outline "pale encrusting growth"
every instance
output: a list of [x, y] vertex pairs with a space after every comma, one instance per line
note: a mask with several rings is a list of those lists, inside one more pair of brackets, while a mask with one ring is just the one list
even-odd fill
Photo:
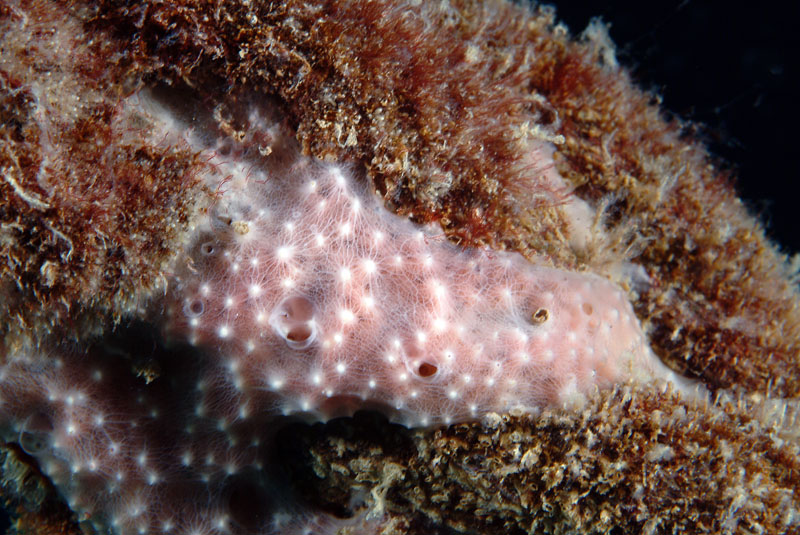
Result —
[[[241, 399], [225, 393], [236, 385], [236, 372], [196, 353], [174, 348], [167, 352], [134, 330], [82, 353], [64, 349], [60, 355], [18, 355], [0, 367], [0, 427], [6, 440], [13, 441], [34, 458], [88, 532], [124, 535], [163, 534], [181, 535], [283, 534], [287, 518], [301, 520], [304, 513], [290, 497], [275, 491], [276, 479], [269, 466], [269, 442], [275, 429], [275, 415], [263, 410], [231, 411]], [[173, 378], [148, 384], [117, 363], [110, 353], [140, 346], [159, 360], [163, 372]]]
[[399, 411], [403, 422], [420, 425], [473, 418], [486, 412], [536, 408], [568, 401], [576, 395], [634, 377], [647, 379], [664, 372], [647, 345], [625, 294], [601, 277], [535, 266], [517, 254], [454, 246], [433, 227], [422, 228], [384, 209], [375, 195], [346, 168], [329, 165], [302, 156], [290, 141], [256, 166], [231, 165], [219, 157], [211, 163], [225, 181], [217, 187], [222, 194], [198, 227], [185, 262], [172, 284], [167, 311], [167, 333], [218, 352], [241, 377], [238, 391], [274, 391], [282, 413], [310, 412], [327, 417], [351, 412], [366, 401]]
[[[271, 490], [277, 480], [268, 468], [268, 452], [280, 415], [306, 413], [322, 419], [376, 405], [397, 420], [414, 426], [476, 419], [491, 411], [532, 410], [576, 402], [583, 394], [627, 380], [671, 376], [651, 352], [623, 292], [601, 277], [536, 266], [517, 254], [460, 248], [429, 227], [425, 229], [389, 212], [351, 168], [326, 164], [301, 155], [286, 129], [265, 119], [266, 110], [251, 110], [251, 123], [259, 125], [261, 150], [246, 150], [253, 140], [212, 140], [208, 131], [191, 131], [147, 93], [120, 104], [166, 143], [181, 141], [196, 150], [207, 164], [201, 178], [219, 194], [207, 212], [200, 213], [168, 284], [169, 294], [153, 308], [154, 320], [162, 324], [170, 350], [134, 338], [93, 345], [85, 350], [60, 348], [51, 355], [21, 352], [8, 356], [0, 372], [0, 422], [25, 451], [35, 457], [75, 511], [97, 528], [115, 533], [293, 533], [307, 521], [333, 532], [339, 524], [326, 517], [298, 521], [299, 510]], [[162, 377], [150, 384], [114, 359], [120, 352], [135, 362], [141, 353], [158, 363]]]

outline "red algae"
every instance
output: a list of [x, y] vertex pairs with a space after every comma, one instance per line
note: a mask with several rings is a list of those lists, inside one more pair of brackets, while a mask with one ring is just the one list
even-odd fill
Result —
[[[638, 274], [631, 297], [638, 315], [647, 326], [655, 352], [676, 371], [699, 378], [715, 389], [738, 385], [750, 391], [792, 397], [799, 393], [797, 346], [800, 329], [791, 269], [738, 200], [727, 176], [713, 166], [703, 148], [682, 136], [680, 123], [665, 121], [651, 96], [634, 87], [625, 71], [617, 66], [601, 28], [582, 41], [573, 41], [548, 8], [528, 9], [502, 1], [407, 5], [400, 2], [291, 2], [255, 6], [248, 4], [144, 4], [136, 10], [109, 0], [95, 3], [94, 25], [115, 28], [133, 62], [154, 69], [157, 77], [207, 88], [209, 94], [224, 87], [223, 111], [252, 93], [273, 97], [290, 118], [304, 149], [317, 158], [361, 162], [390, 208], [421, 222], [438, 221], [452, 240], [467, 245], [488, 244], [547, 259], [557, 266], [599, 271], [613, 277], [621, 272]], [[555, 163], [565, 182], [557, 184], [545, 179], [545, 168], [526, 159], [532, 143], [555, 142]], [[583, 216], [592, 232], [576, 230], [574, 206], [591, 207]], [[247, 125], [231, 110], [225, 114], [234, 131]]]
[[[574, 40], [549, 8], [521, 6], [500, 0], [430, 3], [393, 0], [307, 2], [78, 0], [21, 2], [0, 0], [0, 248], [4, 261], [0, 273], [0, 425], [6, 458], [52, 480], [77, 516], [67, 519], [61, 506], [28, 514], [19, 526], [69, 533], [75, 526], [117, 533], [429, 533], [543, 529], [558, 533], [778, 533], [798, 531], [797, 479], [800, 311], [794, 272], [736, 197], [729, 179], [677, 122], [664, 119], [654, 97], [635, 88], [599, 24]], [[402, 369], [369, 364], [390, 342], [367, 313], [368, 275], [390, 259], [361, 235], [366, 220], [400, 225], [381, 228], [410, 269], [384, 279], [383, 293], [405, 306], [380, 312], [402, 339]], [[286, 424], [285, 414], [325, 417], [391, 404], [400, 371], [427, 388], [400, 400], [409, 424], [470, 420], [447, 427], [411, 430], [360, 415], [314, 428]], [[518, 372], [511, 398], [482, 403], [492, 373], [488, 361]], [[322, 196], [324, 218], [309, 216], [313, 207], [299, 192], [313, 183], [329, 189], [338, 172], [346, 194]], [[560, 372], [578, 341], [591, 362], [572, 383]], [[687, 382], [676, 373], [697, 380], [700, 395], [689, 399], [653, 376]], [[346, 351], [316, 367], [319, 347], [351, 335]], [[463, 353], [481, 346], [468, 369], [447, 359], [453, 343]], [[433, 277], [423, 252], [448, 251]], [[531, 339], [558, 324], [546, 345]], [[314, 253], [315, 230], [331, 248]], [[513, 286], [506, 303], [497, 273]], [[458, 320], [470, 321], [469, 333], [456, 336]], [[590, 336], [604, 326], [623, 335]], [[481, 272], [462, 276], [477, 257]], [[413, 223], [431, 225], [408, 238]], [[510, 340], [516, 326], [528, 339]], [[355, 204], [372, 215], [352, 216]], [[454, 311], [438, 305], [448, 295]]]
[[99, 317], [109, 317], [112, 322], [138, 312], [153, 293], [164, 287], [165, 271], [175, 255], [176, 242], [188, 226], [188, 214], [196, 208], [198, 183], [194, 177], [201, 164], [185, 146], [151, 138], [146, 125], [138, 122], [136, 116], [127, 115], [121, 104], [126, 94], [114, 59], [117, 53], [103, 37], [92, 38], [83, 32], [78, 21], [50, 2], [35, 2], [23, 9], [5, 5], [0, 22], [0, 46], [3, 52], [0, 62], [0, 91], [2, 195], [0, 251], [5, 260], [0, 272], [3, 301], [0, 332], [7, 350], [13, 350], [31, 338], [36, 342], [54, 331], [59, 335], [80, 336], [100, 331]]

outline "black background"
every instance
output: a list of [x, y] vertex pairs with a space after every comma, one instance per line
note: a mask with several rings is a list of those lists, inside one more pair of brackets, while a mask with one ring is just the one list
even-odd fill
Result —
[[568, 26], [573, 35], [578, 35], [595, 16], [610, 24], [610, 36], [617, 46], [617, 61], [630, 69], [640, 86], [662, 94], [665, 110], [699, 125], [702, 138], [713, 153], [735, 171], [737, 187], [746, 203], [765, 223], [769, 233], [787, 253], [800, 253], [800, 186], [800, 149], [797, 132], [800, 127], [800, 85], [798, 81], [798, 63], [800, 2], [747, 2], [712, 0], [708, 1], [569, 1], [555, 2], [557, 18]]

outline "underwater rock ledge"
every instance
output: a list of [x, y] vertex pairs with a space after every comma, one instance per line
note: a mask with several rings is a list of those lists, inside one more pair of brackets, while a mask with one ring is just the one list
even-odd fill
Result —
[[281, 437], [281, 456], [288, 461], [294, 485], [314, 504], [343, 516], [363, 515], [389, 518], [382, 533], [582, 533], [774, 533], [791, 532], [796, 512], [798, 479], [797, 410], [787, 420], [780, 406], [771, 407], [762, 400], [719, 398], [713, 403], [688, 403], [667, 387], [624, 386], [599, 393], [577, 413], [551, 409], [535, 415], [488, 415], [479, 423], [466, 423], [433, 430], [408, 430], [366, 413], [328, 423], [288, 428]]
[[[729, 180], [677, 123], [664, 120], [653, 98], [633, 85], [599, 25], [574, 40], [547, 7], [524, 8], [509, 2], [163, 2], [0, 1], [0, 192], [1, 305], [0, 418], [6, 457], [41, 464], [78, 515], [64, 522], [64, 509], [31, 510], [17, 504], [19, 530], [38, 523], [42, 530], [109, 529], [117, 533], [163, 530], [227, 533], [430, 533], [541, 529], [547, 532], [798, 532], [798, 422], [800, 313], [795, 273], [736, 197]], [[517, 251], [539, 266], [593, 276], [623, 288], [654, 354], [673, 370], [718, 393], [717, 402], [689, 401], [660, 383], [637, 382], [599, 391], [588, 388], [579, 402], [438, 429], [414, 430], [358, 418], [311, 428], [281, 428], [280, 380], [240, 374], [221, 343], [200, 340], [198, 352], [155, 340], [166, 324], [164, 295], [193, 268], [186, 251], [199, 226], [227, 198], [229, 178], [252, 179], [265, 167], [291, 164], [287, 130], [318, 166], [338, 166], [377, 191], [387, 208], [418, 223], [438, 224], [447, 239], [464, 247]], [[123, 486], [107, 450], [125, 436]], [[282, 465], [288, 459], [299, 497], [284, 499]], [[147, 321], [150, 335], [116, 340], [137, 319]], [[245, 221], [222, 221], [226, 234], [240, 240]], [[424, 361], [415, 367], [425, 381], [442, 369]], [[262, 409], [255, 417], [242, 410], [247, 395]], [[29, 471], [4, 470], [4, 494], [10, 482]], [[220, 378], [207, 384], [196, 380], [204, 372]], [[97, 368], [114, 383], [96, 383]], [[163, 507], [142, 507], [157, 496]], [[189, 464], [172, 466], [186, 451]]]

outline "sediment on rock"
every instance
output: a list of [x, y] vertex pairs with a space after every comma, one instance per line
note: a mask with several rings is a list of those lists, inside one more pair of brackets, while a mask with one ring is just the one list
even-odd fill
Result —
[[39, 470], [34, 460], [15, 444], [0, 443], [0, 491], [6, 509], [12, 513], [14, 522], [13, 529], [18, 533], [65, 535], [78, 535], [82, 532], [75, 516], [53, 486]]
[[[491, 415], [483, 423], [465, 423], [442, 429], [410, 431], [367, 413], [353, 419], [287, 429], [282, 439], [284, 455], [297, 486], [316, 504], [340, 516], [371, 514], [387, 523], [409, 526], [407, 533], [441, 532], [470, 534], [500, 531], [513, 534], [536, 532], [557, 533], [785, 533], [800, 510], [796, 489], [800, 483], [797, 440], [789, 440], [798, 422], [797, 407], [786, 412], [756, 399], [730, 398], [711, 404], [687, 404], [673, 392], [626, 386], [599, 394], [577, 413], [553, 409], [534, 416]], [[755, 418], [765, 410], [776, 418]]]

